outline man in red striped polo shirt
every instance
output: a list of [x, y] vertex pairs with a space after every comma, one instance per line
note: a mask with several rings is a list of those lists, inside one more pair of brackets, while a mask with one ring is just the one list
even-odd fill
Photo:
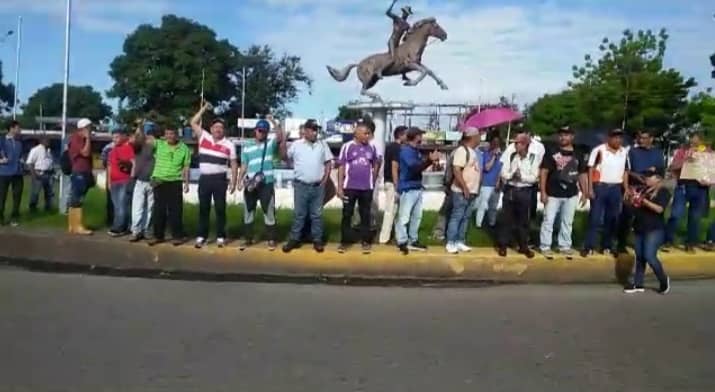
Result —
[[[231, 194], [235, 193], [238, 170], [236, 147], [234, 143], [225, 138], [225, 123], [221, 118], [215, 118], [211, 123], [210, 132], [203, 129], [201, 122], [203, 115], [211, 104], [205, 103], [191, 120], [191, 126], [195, 137], [198, 141], [199, 167], [200, 174], [198, 191], [199, 201], [199, 221], [198, 234], [195, 245], [196, 248], [202, 248], [206, 243], [208, 237], [210, 213], [212, 200], [215, 205], [217, 244], [218, 248], [226, 245], [226, 199], [227, 189]], [[229, 166], [231, 171], [230, 182], [227, 175]]]

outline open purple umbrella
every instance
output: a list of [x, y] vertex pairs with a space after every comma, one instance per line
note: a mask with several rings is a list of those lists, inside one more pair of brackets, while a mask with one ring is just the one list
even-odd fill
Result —
[[482, 129], [512, 122], [519, 120], [523, 117], [521, 113], [508, 108], [492, 108], [483, 110], [469, 117], [461, 126], [461, 130], [471, 127]]

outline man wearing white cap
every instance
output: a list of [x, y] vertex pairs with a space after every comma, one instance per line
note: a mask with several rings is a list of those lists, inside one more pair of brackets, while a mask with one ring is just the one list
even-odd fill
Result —
[[69, 232], [73, 234], [88, 235], [93, 233], [82, 226], [82, 204], [85, 196], [89, 189], [94, 186], [95, 182], [92, 171], [91, 140], [91, 131], [92, 123], [90, 119], [83, 118], [77, 122], [77, 129], [70, 138], [67, 147], [72, 168], [71, 177], [71, 195], [69, 204], [68, 223]]
[[480, 188], [481, 178], [480, 156], [476, 153], [476, 149], [480, 142], [480, 131], [475, 128], [469, 128], [464, 131], [462, 142], [453, 153], [450, 167], [451, 173], [450, 195], [451, 199], [451, 209], [448, 220], [446, 237], [447, 241], [446, 249], [448, 253], [468, 252], [472, 250], [466, 244], [466, 235], [469, 218], [473, 211]]

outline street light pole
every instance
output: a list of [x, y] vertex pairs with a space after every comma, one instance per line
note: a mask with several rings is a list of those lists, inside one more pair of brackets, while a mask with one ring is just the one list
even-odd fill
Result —
[[[61, 142], [64, 150], [67, 141], [67, 119], [68, 97], [69, 67], [70, 41], [71, 11], [71, 0], [66, 0], [65, 41], [64, 64], [63, 94], [62, 115], [62, 137]], [[61, 202], [60, 209], [65, 205], [66, 199], [64, 188], [65, 176], [60, 176], [60, 197], [63, 201]]]
[[21, 48], [22, 26], [22, 16], [19, 16], [18, 19], [17, 38], [16, 47], [16, 61], [15, 80], [14, 93], [13, 116], [13, 120], [16, 120], [18, 101], [18, 97], [20, 81], [20, 70]]
[[242, 120], [241, 133], [242, 140], [245, 136], [245, 103], [246, 81], [246, 69], [245, 65], [242, 69], [242, 86], [241, 109], [241, 116]]

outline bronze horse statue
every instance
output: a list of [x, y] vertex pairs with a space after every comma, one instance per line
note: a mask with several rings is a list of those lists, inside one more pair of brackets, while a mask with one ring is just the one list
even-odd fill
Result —
[[[357, 67], [358, 78], [362, 83], [361, 94], [369, 97], [376, 101], [382, 101], [378, 94], [367, 91], [377, 84], [380, 79], [378, 75], [389, 76], [402, 75], [405, 86], [417, 86], [426, 76], [430, 76], [444, 91], [449, 87], [431, 70], [421, 63], [423, 53], [431, 36], [443, 41], [447, 40], [447, 34], [434, 18], [427, 18], [415, 23], [405, 36], [401, 44], [397, 47], [394, 58], [387, 52], [372, 55], [364, 59], [358, 64], [351, 64], [340, 70], [327, 66], [330, 75], [338, 82], [346, 80], [353, 68]], [[416, 79], [409, 79], [406, 75], [413, 71], [422, 72]]]

